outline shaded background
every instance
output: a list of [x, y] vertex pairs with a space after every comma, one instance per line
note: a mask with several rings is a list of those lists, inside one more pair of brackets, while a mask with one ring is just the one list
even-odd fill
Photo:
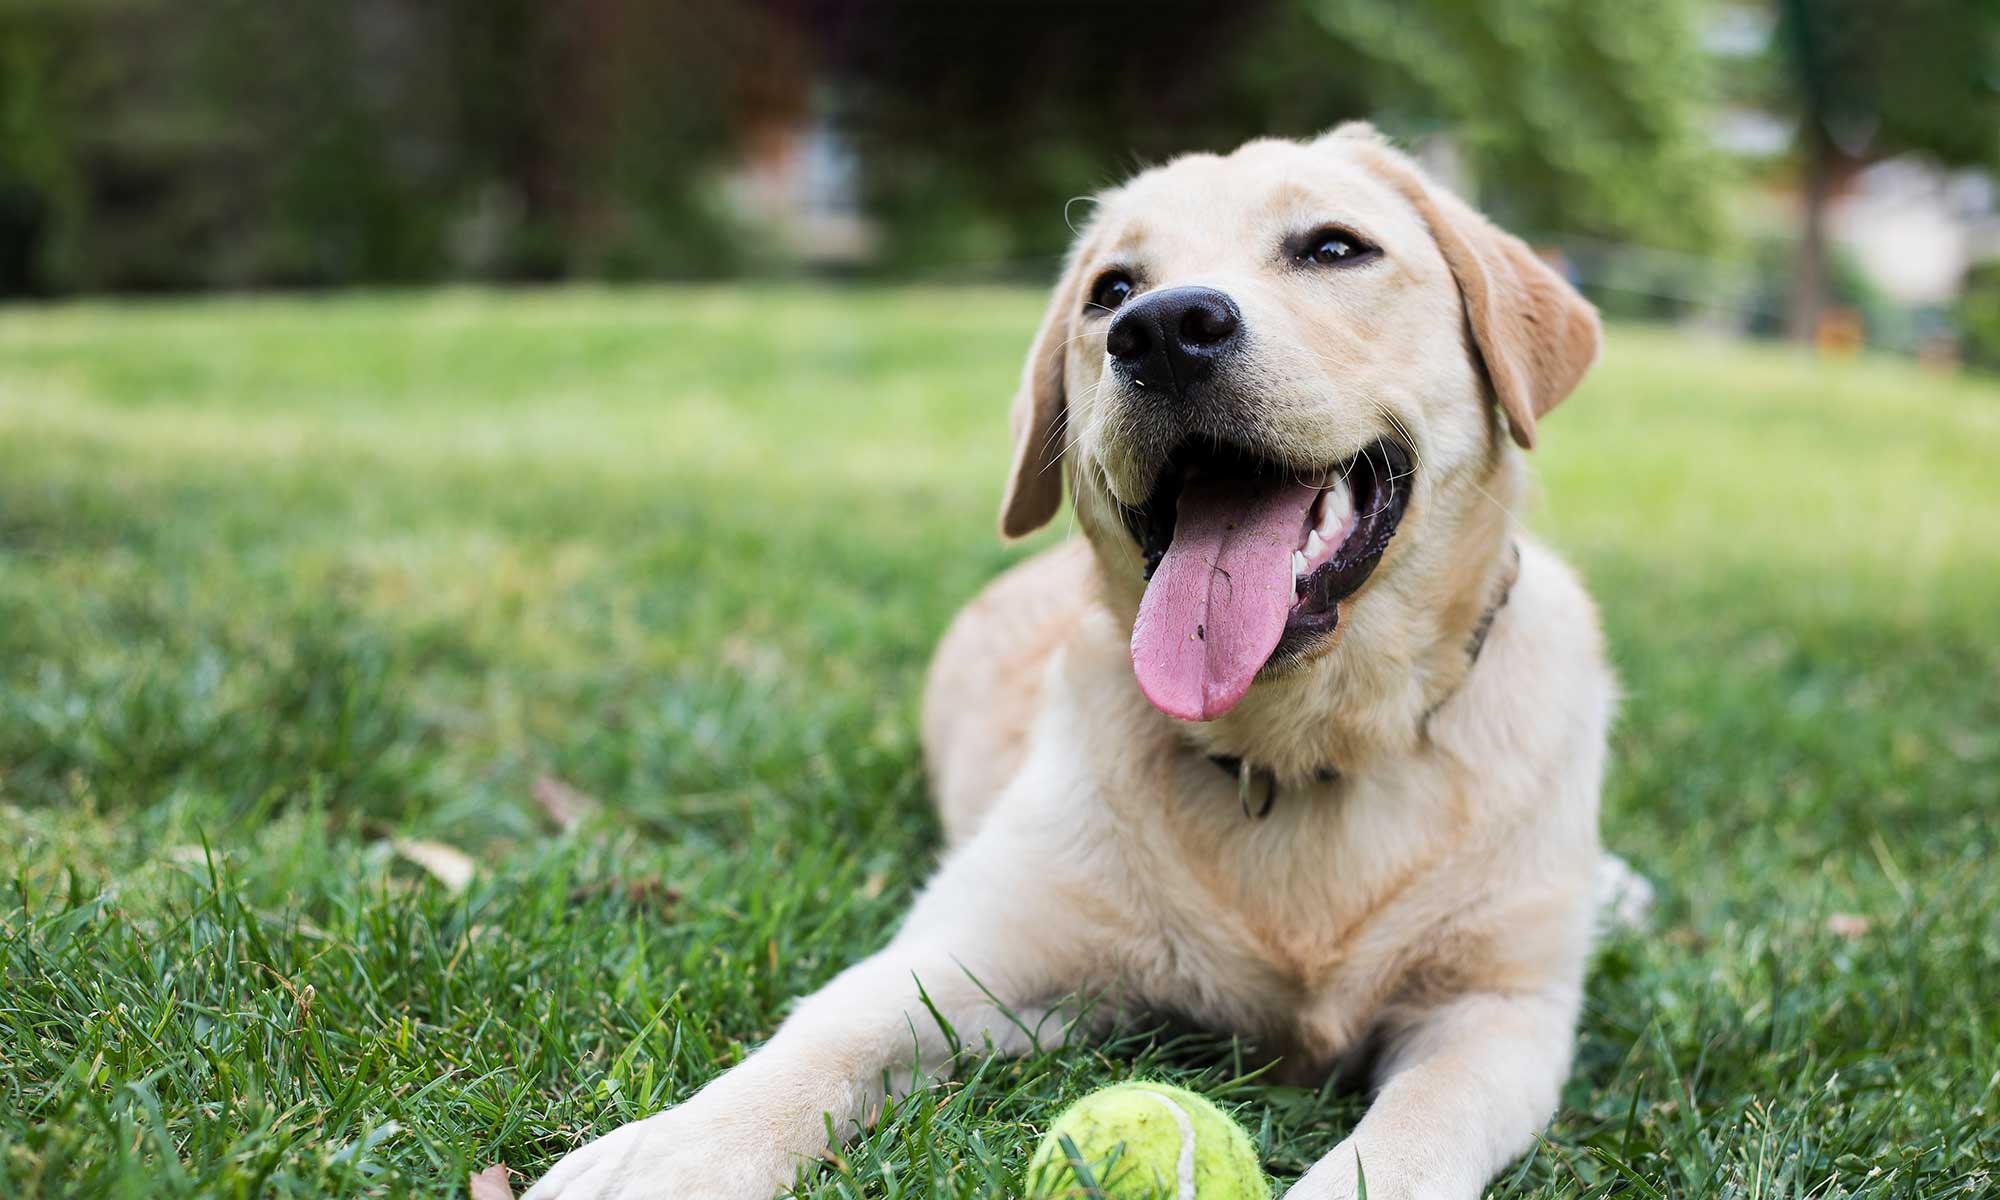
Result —
[[1993, 171], [2000, 162], [2000, 4], [1990, 0], [1667, 0], [1641, 5], [1575, 0], [1240, 0], [1236, 3], [881, 0], [290, 0], [0, 0], [0, 295], [404, 284], [452, 280], [687, 279], [812, 272], [927, 279], [1041, 278], [1067, 237], [1064, 202], [1167, 155], [1264, 134], [1305, 135], [1352, 116], [1372, 117], [1508, 225], [1557, 254], [1611, 316], [1682, 320], [1847, 349], [1864, 342], [1944, 360], [2000, 363], [2000, 230]]

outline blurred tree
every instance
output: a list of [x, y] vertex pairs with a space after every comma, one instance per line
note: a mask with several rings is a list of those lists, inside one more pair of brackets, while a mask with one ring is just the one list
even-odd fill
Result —
[[1031, 266], [1040, 275], [1069, 237], [1062, 216], [1069, 198], [1111, 183], [1137, 165], [1191, 148], [1225, 148], [1252, 132], [1266, 132], [1274, 106], [1293, 118], [1279, 127], [1309, 128], [1358, 110], [1360, 98], [1336, 73], [1305, 62], [1292, 46], [1277, 45], [1288, 67], [1310, 67], [1317, 81], [1283, 96], [1252, 50], [1280, 20], [1311, 44], [1314, 32], [1292, 5], [1250, 0], [1225, 8], [1202, 0], [1104, 0], [1088, 4], [1003, 3], [951, 5], [928, 0], [855, 0], [807, 7], [801, 14], [823, 55], [827, 105], [854, 145], [865, 174], [866, 206], [884, 227], [883, 259], [902, 269], [955, 273]]
[[886, 218], [893, 260], [939, 267], [1053, 255], [1068, 232], [1051, 218], [1073, 194], [1111, 181], [1127, 168], [1187, 149], [1224, 149], [1257, 134], [1304, 136], [1351, 117], [1370, 117], [1400, 137], [1450, 133], [1487, 204], [1520, 227], [1552, 234], [1588, 233], [1677, 246], [1697, 243], [1717, 230], [1717, 161], [1708, 144], [1705, 99], [1712, 92], [1698, 38], [1702, 0], [1662, 0], [1642, 7], [1577, 0], [1253, 0], [1220, 7], [1204, 0], [955, 6], [920, 0], [854, 0], [818, 10], [818, 41], [832, 48], [831, 74], [870, 173], [872, 209]]
[[511, 0], [0, 0], [0, 294], [236, 286], [414, 282], [457, 276], [511, 279], [716, 273], [731, 265], [731, 240], [707, 182], [739, 141], [745, 64], [782, 68], [759, 4], [586, 0], [563, 6]]
[[1798, 115], [1802, 227], [1786, 326], [1793, 337], [1811, 341], [1826, 306], [1829, 284], [1826, 218], [1829, 205], [1855, 173], [1874, 160], [1909, 151], [1925, 153], [1946, 164], [2000, 166], [2000, 4], [1990, 0], [1779, 0], [1778, 51], [1788, 68], [1786, 89], [1774, 102]]
[[182, 0], [168, 11], [205, 20], [193, 39], [196, 58], [181, 75], [208, 113], [204, 126], [225, 141], [230, 169], [221, 189], [231, 194], [229, 226], [213, 231], [199, 280], [212, 285], [269, 284], [325, 286], [355, 281], [398, 283], [435, 279], [447, 271], [446, 232], [465, 175], [453, 139], [451, 76], [433, 69], [445, 27], [428, 8], [390, 0], [269, 4], [261, 0]]
[[830, 130], [861, 165], [861, 201], [884, 235], [878, 267], [944, 272], [1042, 263], [1062, 248], [1064, 202], [1143, 163], [1191, 148], [1223, 149], [1256, 134], [1304, 135], [1364, 114], [1405, 138], [1450, 132], [1488, 205], [1525, 228], [1681, 243], [1706, 231], [1713, 171], [1699, 134], [1706, 86], [1693, 32], [1698, 0], [1626, 6], [1583, 0], [1238, 0], [941, 3], [917, 0], [375, 0], [0, 0], [0, 290], [25, 291], [709, 274], [757, 261], [776, 238], [717, 183], [725, 167], [782, 161]]
[[2000, 258], [1975, 264], [1968, 273], [1964, 293], [1960, 301], [1958, 319], [1964, 334], [1967, 360], [1991, 370], [2000, 371]]
[[427, 217], [438, 178], [409, 142], [436, 127], [435, 114], [387, 78], [362, 79], [391, 53], [410, 53], [412, 37], [392, 24], [389, 0], [367, 0], [348, 9], [325, 2], [271, 6], [241, 0], [0, 0], [0, 191], [27, 192], [27, 204], [0, 202], [0, 244], [26, 239], [34, 249], [5, 255], [13, 265], [0, 280], [4, 291], [141, 290], [263, 282], [308, 283], [423, 277], [430, 269], [435, 223]]
[[79, 25], [50, 6], [0, 5], [0, 295], [48, 291], [71, 274], [80, 231], [75, 220], [82, 181], [74, 150], [74, 106], [57, 70], [58, 62], [79, 62]]
[[1713, 237], [1721, 220], [1716, 200], [1719, 166], [1709, 135], [1710, 62], [1698, 43], [1704, 0], [1655, 0], [1646, 4], [1609, 4], [1599, 0], [1307, 0], [1310, 10], [1344, 48], [1339, 60], [1367, 62], [1378, 79], [1369, 94], [1396, 126], [1446, 129], [1458, 140], [1486, 206], [1514, 227], [1552, 235], [1591, 234], [1671, 247], [1698, 246]]
[[464, 253], [477, 274], [517, 280], [612, 275], [705, 275], [727, 268], [731, 258], [719, 215], [704, 207], [703, 177], [734, 149], [740, 73], [769, 49], [758, 44], [766, 23], [755, 5], [653, 3], [648, 0], [584, 0], [556, 7], [533, 0], [447, 0], [444, 37], [457, 114], [453, 137], [470, 188]]

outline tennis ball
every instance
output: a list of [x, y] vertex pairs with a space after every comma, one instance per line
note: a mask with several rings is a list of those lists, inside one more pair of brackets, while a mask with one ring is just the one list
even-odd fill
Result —
[[1061, 1115], [1045, 1136], [1029, 1167], [1030, 1193], [1035, 1196], [1073, 1198], [1100, 1195], [1110, 1200], [1269, 1200], [1270, 1190], [1257, 1152], [1246, 1132], [1224, 1112], [1198, 1094], [1164, 1084], [1133, 1082], [1108, 1087], [1085, 1096]]

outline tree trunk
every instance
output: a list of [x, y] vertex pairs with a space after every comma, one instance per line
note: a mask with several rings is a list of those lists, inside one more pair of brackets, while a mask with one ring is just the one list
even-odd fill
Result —
[[1787, 312], [1787, 334], [1794, 340], [1808, 344], [1813, 343], [1830, 298], [1829, 251], [1827, 229], [1828, 210], [1836, 192], [1839, 175], [1838, 152], [1820, 122], [1809, 119], [1804, 137], [1805, 149], [1801, 195], [1803, 209], [1801, 232]]

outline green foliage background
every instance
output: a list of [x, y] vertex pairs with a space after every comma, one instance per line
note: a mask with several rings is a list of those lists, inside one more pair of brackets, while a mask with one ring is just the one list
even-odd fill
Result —
[[1420, 0], [1249, 0], [1225, 7], [1188, 0], [1021, 6], [865, 0], [817, 9], [769, 0], [585, 0], [569, 6], [490, 0], [0, 0], [0, 294], [529, 279], [711, 276], [783, 263], [772, 236], [723, 204], [716, 181], [772, 128], [830, 120], [848, 135], [862, 163], [861, 200], [884, 231], [876, 271], [1038, 275], [1064, 244], [1063, 203], [1140, 163], [1192, 148], [1224, 149], [1252, 135], [1305, 135], [1365, 115], [1414, 140], [1443, 129], [1459, 134], [1482, 199], [1522, 228], [1686, 245], [1715, 231], [1718, 169], [1701, 138], [1712, 88], [1696, 41], [1703, 0], [1612, 6], [1584, 0]]

